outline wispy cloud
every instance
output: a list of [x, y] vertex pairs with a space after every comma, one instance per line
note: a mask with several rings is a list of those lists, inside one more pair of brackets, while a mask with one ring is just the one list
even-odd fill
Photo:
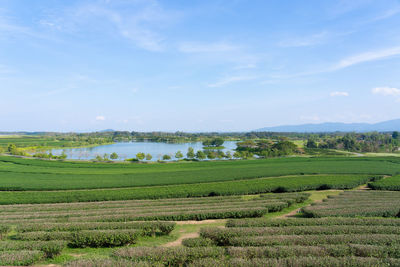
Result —
[[328, 36], [328, 32], [324, 31], [323, 32], [307, 36], [294, 38], [289, 38], [278, 43], [279, 46], [284, 47], [301, 47], [312, 46], [320, 44], [324, 42]]
[[335, 92], [331, 92], [330, 95], [332, 97], [338, 97], [342, 96], [346, 97], [350, 95], [349, 94], [348, 92], [338, 91], [333, 91]]
[[379, 94], [385, 96], [392, 96], [399, 97], [400, 95], [400, 89], [392, 87], [375, 87], [377, 88], [373, 88], [372, 91], [373, 94]]
[[396, 46], [398, 47], [395, 47], [379, 50], [363, 53], [345, 58], [340, 61], [330, 69], [333, 70], [337, 70], [349, 67], [357, 64], [384, 59], [400, 55], [400, 46]]
[[214, 83], [210, 84], [208, 84], [208, 87], [220, 87], [233, 83], [237, 82], [253, 80], [257, 78], [258, 77], [252, 76], [228, 76], [230, 77], [226, 77]]
[[164, 50], [163, 38], [161, 29], [172, 22], [176, 17], [174, 13], [165, 11], [158, 2], [153, 0], [141, 1], [126, 2], [126, 6], [124, 6], [124, 1], [98, 1], [93, 3], [80, 5], [67, 8], [62, 14], [53, 14], [47, 18], [39, 21], [42, 26], [51, 28], [55, 30], [68, 31], [74, 32], [77, 31], [93, 30], [100, 31], [104, 34], [111, 30], [120, 36], [130, 41], [140, 48], [150, 51], [160, 51]]
[[230, 52], [238, 49], [239, 48], [231, 44], [223, 42], [209, 43], [187, 42], [184, 43], [181, 43], [178, 47], [178, 51], [185, 53], [211, 53], [226, 52]]

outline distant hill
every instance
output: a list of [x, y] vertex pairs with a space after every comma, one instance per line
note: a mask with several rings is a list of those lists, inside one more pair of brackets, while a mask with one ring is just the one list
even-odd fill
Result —
[[270, 132], [299, 132], [303, 133], [318, 132], [366, 132], [377, 131], [381, 132], [392, 131], [400, 131], [400, 119], [391, 120], [373, 124], [365, 123], [332, 123], [334, 122], [315, 124], [289, 125], [285, 125], [272, 127], [267, 127], [255, 130], [257, 132], [265, 131]]
[[98, 131], [99, 132], [115, 132], [115, 130], [111, 129], [107, 129]]

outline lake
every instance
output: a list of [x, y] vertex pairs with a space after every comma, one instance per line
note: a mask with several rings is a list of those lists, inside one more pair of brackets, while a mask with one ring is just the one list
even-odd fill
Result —
[[[67, 159], [74, 159], [87, 160], [94, 159], [97, 155], [103, 156], [105, 153], [109, 155], [114, 152], [119, 156], [118, 160], [124, 160], [130, 158], [135, 158], [137, 153], [142, 152], [146, 154], [148, 153], [152, 155], [152, 161], [156, 161], [162, 158], [162, 156], [166, 154], [171, 156], [173, 160], [177, 158], [173, 157], [177, 151], [181, 151], [185, 157], [189, 147], [194, 149], [195, 153], [199, 150], [203, 150], [202, 142], [184, 143], [172, 143], [150, 142], [121, 142], [117, 143], [92, 147], [91, 147], [60, 149], [52, 149], [51, 152], [55, 155], [61, 155], [63, 150], [67, 156]], [[221, 150], [225, 152], [229, 151], [233, 152], [236, 147], [236, 141], [225, 141], [223, 145], [225, 148]]]

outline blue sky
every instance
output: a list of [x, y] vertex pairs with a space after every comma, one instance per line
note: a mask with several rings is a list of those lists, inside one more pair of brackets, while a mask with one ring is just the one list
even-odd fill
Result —
[[282, 1], [278, 0], [212, 0], [186, 1], [126, 0], [58, 1], [0, 0], [0, 130], [90, 131], [110, 128], [121, 130], [149, 131], [153, 130], [176, 131], [242, 131], [277, 125], [328, 122], [372, 122], [400, 118], [400, 1], [396, 0], [307, 0]]

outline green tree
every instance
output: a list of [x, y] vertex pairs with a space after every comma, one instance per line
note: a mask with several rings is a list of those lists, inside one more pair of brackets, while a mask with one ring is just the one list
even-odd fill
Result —
[[15, 144], [9, 144], [7, 150], [10, 154], [15, 154], [17, 150], [17, 148]]
[[136, 154], [136, 157], [139, 161], [143, 161], [141, 160], [145, 159], [146, 156], [145, 153], [140, 152]]
[[214, 151], [208, 151], [207, 154], [207, 158], [211, 160], [216, 158], [217, 155], [216, 154]]
[[206, 155], [203, 151], [199, 150], [198, 152], [197, 150], [196, 157], [196, 158], [200, 160], [204, 160], [207, 156]]
[[392, 134], [392, 138], [394, 139], [398, 139], [399, 137], [399, 132], [398, 131], [394, 131]]
[[68, 157], [67, 156], [65, 152], [64, 150], [61, 155], [59, 157], [60, 159], [64, 160]]
[[175, 154], [175, 158], [179, 159], [184, 157], [183, 156], [183, 155], [181, 151], [177, 151]]
[[187, 154], [187, 158], [192, 159], [195, 157], [194, 149], [191, 147], [189, 147], [188, 150]]
[[317, 148], [318, 145], [317, 144], [314, 139], [308, 139], [306, 145], [307, 148]]
[[152, 159], [152, 155], [148, 153], [147, 153], [145, 158], [148, 162], [149, 161]]
[[240, 159], [242, 156], [240, 152], [239, 151], [235, 151], [233, 155], [234, 158]]
[[108, 161], [109, 159], [109, 155], [106, 153], [104, 153], [103, 158], [104, 161]]
[[232, 155], [230, 151], [227, 151], [225, 154], [225, 158], [230, 159], [232, 159]]
[[96, 161], [103, 161], [103, 157], [102, 157], [99, 155], [98, 154], [95, 158]]
[[164, 155], [163, 155], [162, 159], [165, 160], [170, 160], [171, 158], [171, 156], [166, 154]]
[[114, 160], [117, 159], [118, 159], [118, 154], [114, 152], [110, 155], [110, 158]]

